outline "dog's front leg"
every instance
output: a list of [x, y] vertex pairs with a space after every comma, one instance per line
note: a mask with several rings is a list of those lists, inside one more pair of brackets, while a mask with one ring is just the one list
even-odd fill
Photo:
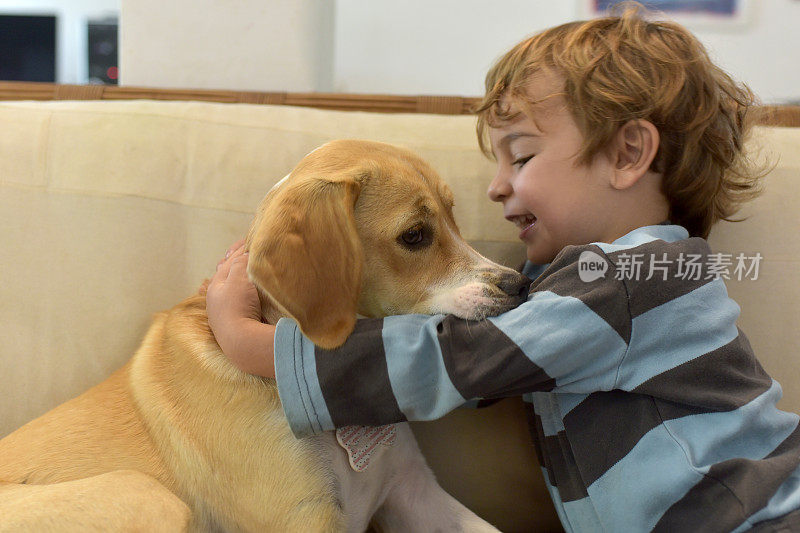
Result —
[[407, 424], [398, 424], [398, 445], [402, 448], [392, 455], [392, 460], [396, 462], [391, 486], [383, 503], [373, 518], [375, 524], [381, 533], [401, 533], [429, 531], [452, 532], [498, 532], [496, 528], [482, 519], [442, 489], [425, 461]]

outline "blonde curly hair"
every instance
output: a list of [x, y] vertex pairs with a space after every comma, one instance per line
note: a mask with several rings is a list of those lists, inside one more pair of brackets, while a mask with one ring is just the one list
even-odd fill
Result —
[[672, 22], [648, 20], [650, 13], [637, 3], [626, 3], [618, 15], [561, 25], [547, 30], [517, 44], [492, 67], [486, 78], [486, 95], [476, 108], [478, 140], [484, 153], [492, 158], [488, 129], [515, 119], [512, 107], [531, 111], [539, 101], [532, 101], [525, 87], [534, 74], [550, 70], [565, 80], [562, 95], [585, 139], [578, 159], [578, 163], [587, 163], [607, 145], [621, 126], [631, 120], [651, 121], [660, 132], [660, 144], [651, 168], [663, 175], [662, 190], [670, 205], [670, 220], [685, 227], [692, 236], [707, 237], [712, 225], [720, 219], [729, 220], [743, 202], [758, 194], [763, 173], [744, 153], [744, 144], [750, 128], [750, 110], [757, 101], [748, 87], [735, 81], [712, 62], [703, 46], [688, 30]]

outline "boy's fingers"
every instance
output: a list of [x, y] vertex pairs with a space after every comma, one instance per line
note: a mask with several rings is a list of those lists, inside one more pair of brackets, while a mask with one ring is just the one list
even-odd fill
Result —
[[224, 280], [229, 275], [230, 267], [233, 261], [244, 253], [244, 249], [243, 245], [235, 249], [222, 260], [218, 263], [216, 269], [220, 275]]
[[244, 239], [240, 239], [228, 248], [225, 255], [225, 259], [226, 259], [239, 249], [244, 247], [245, 241]]
[[247, 278], [248, 255], [243, 253], [236, 256], [234, 256], [230, 262], [231, 263], [228, 274], [228, 278]]
[[235, 243], [228, 248], [223, 258], [218, 261], [216, 267], [217, 271], [223, 263], [239, 251], [243, 250], [245, 243], [245, 239], [241, 239]]
[[205, 279], [202, 283], [198, 290], [198, 294], [202, 296], [206, 295], [208, 291], [208, 288], [211, 282], [211, 280], [209, 279]]
[[232, 256], [218, 264], [216, 274], [213, 276], [221, 281], [225, 281], [228, 277], [232, 264], [233, 259], [237, 256]]
[[239, 248], [227, 259], [218, 265], [217, 270], [212, 279], [215, 281], [223, 282], [228, 280], [233, 273], [234, 278], [239, 277], [248, 278], [246, 273], [248, 254], [244, 253], [243, 248]]

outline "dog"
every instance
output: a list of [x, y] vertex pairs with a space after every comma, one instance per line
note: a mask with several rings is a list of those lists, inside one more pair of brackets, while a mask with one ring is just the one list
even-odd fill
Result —
[[[332, 432], [297, 440], [283, 415], [275, 381], [242, 373], [224, 357], [208, 325], [204, 290], [156, 317], [132, 360], [102, 383], [17, 430], [0, 441], [0, 529], [116, 530], [140, 527], [150, 530], [317, 532], [364, 530], [372, 523], [382, 531], [497, 531], [441, 489], [421, 455], [408, 424], [396, 424], [392, 446], [378, 446], [365, 470], [357, 471]], [[448, 313], [477, 320], [512, 309], [526, 299], [529, 280], [517, 272], [485, 259], [461, 238], [452, 213], [453, 194], [430, 166], [410, 151], [382, 143], [340, 139], [310, 152], [261, 202], [245, 242], [249, 253], [248, 274], [260, 293], [264, 318], [272, 322], [285, 315], [296, 320], [304, 334], [324, 349], [340, 346], [354, 327], [357, 315], [378, 317], [401, 313]]]

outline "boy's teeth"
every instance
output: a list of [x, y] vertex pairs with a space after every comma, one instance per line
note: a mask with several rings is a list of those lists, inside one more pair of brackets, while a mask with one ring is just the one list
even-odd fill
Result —
[[532, 224], [536, 219], [536, 217], [532, 215], [524, 215], [517, 217], [516, 221], [518, 226], [521, 228], [524, 228]]

